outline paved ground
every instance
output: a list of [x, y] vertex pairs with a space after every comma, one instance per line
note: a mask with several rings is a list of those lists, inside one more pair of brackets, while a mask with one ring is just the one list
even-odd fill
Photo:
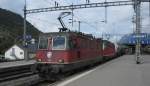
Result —
[[105, 64], [100, 66], [86, 74], [80, 75], [68, 80], [57, 85], [58, 86], [150, 86], [150, 55], [144, 55], [143, 63], [141, 64], [136, 64], [135, 61], [135, 57], [132, 55], [126, 55], [119, 58], [109, 62]]
[[0, 69], [3, 68], [7, 68], [16, 66], [29, 65], [35, 63], [35, 60], [31, 60], [27, 61], [20, 61], [8, 62], [4, 62], [0, 63]]

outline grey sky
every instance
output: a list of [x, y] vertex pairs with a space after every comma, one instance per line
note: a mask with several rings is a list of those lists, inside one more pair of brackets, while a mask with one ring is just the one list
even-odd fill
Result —
[[[105, 14], [104, 8], [100, 8], [84, 9], [75, 10], [74, 12], [75, 18], [75, 20], [80, 20], [84, 22], [82, 23], [81, 24], [81, 30], [82, 32], [91, 33], [97, 36], [101, 36], [102, 32], [103, 33], [120, 34], [131, 33], [133, 32], [133, 29], [132, 18], [134, 14], [133, 7], [131, 6], [118, 6], [116, 7], [108, 7], [108, 23], [106, 24], [101, 22], [99, 22], [104, 20], [104, 12]], [[57, 12], [49, 12], [45, 13], [31, 14], [27, 15], [27, 20], [40, 30], [44, 32], [51, 32], [58, 31], [58, 28], [61, 27], [57, 19], [57, 18], [61, 11]], [[86, 0], [27, 0], [27, 9], [37, 8], [54, 6], [54, 1], [60, 2], [58, 3], [61, 5], [71, 5], [72, 3], [75, 4], [85, 3]], [[23, 12], [24, 0], [0, 0], [0, 7], [3, 8], [10, 10], [17, 13], [21, 15], [23, 15]], [[142, 28], [144, 32], [150, 32], [149, 27], [149, 13], [148, 4], [144, 4], [146, 3], [142, 4], [142, 22], [143, 28]], [[71, 24], [67, 23], [70, 21], [68, 21], [69, 17], [65, 19], [65, 24], [73, 30], [77, 30], [78, 28], [78, 24], [76, 23], [74, 23], [74, 28], [71, 28]], [[93, 2], [102, 2], [105, 0], [90, 0], [91, 4]], [[117, 1], [115, 0], [106, 0], [109, 1]]]

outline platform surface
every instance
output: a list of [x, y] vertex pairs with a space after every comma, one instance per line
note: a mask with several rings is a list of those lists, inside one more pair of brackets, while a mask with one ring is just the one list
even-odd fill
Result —
[[58, 86], [150, 86], [150, 55], [144, 55], [143, 62], [142, 64], [136, 64], [135, 61], [135, 56], [133, 55], [125, 55], [121, 57], [106, 63], [97, 67], [98, 68], [93, 69], [93, 71], [84, 75], [81, 77], [79, 76], [81, 75], [76, 76], [71, 79], [65, 81], [57, 85]]
[[35, 60], [31, 60], [27, 61], [23, 60], [24, 61], [18, 61], [8, 62], [4, 62], [0, 63], [0, 70], [2, 68], [6, 68], [18, 66], [28, 65], [36, 63], [35, 62]]

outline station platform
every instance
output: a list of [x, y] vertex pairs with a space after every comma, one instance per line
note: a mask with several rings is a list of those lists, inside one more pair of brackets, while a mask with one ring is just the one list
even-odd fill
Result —
[[136, 64], [135, 60], [135, 56], [133, 55], [125, 55], [123, 56], [118, 58], [101, 65], [97, 67], [96, 68], [86, 72], [82, 74], [80, 74], [65, 81], [57, 85], [58, 86], [150, 86], [150, 55], [144, 55], [142, 56], [143, 58], [142, 64]]
[[20, 66], [31, 65], [35, 63], [36, 61], [35, 60], [31, 60], [27, 61], [23, 60], [24, 61], [18, 61], [8, 62], [4, 62], [0, 63], [0, 69], [7, 68], [16, 67]]

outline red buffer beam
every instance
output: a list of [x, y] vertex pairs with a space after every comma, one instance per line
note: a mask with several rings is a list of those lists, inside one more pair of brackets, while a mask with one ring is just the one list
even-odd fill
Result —
[[35, 13], [45, 12], [52, 11], [58, 11], [65, 10], [76, 9], [89, 8], [100, 7], [104, 7], [108, 6], [106, 7], [113, 6], [119, 6], [128, 5], [132, 5], [135, 3], [132, 1], [116, 1], [114, 2], [108, 2], [96, 3], [84, 4], [76, 5], [62, 6], [51, 7], [45, 8], [34, 9], [26, 10], [25, 12], [26, 14]]

